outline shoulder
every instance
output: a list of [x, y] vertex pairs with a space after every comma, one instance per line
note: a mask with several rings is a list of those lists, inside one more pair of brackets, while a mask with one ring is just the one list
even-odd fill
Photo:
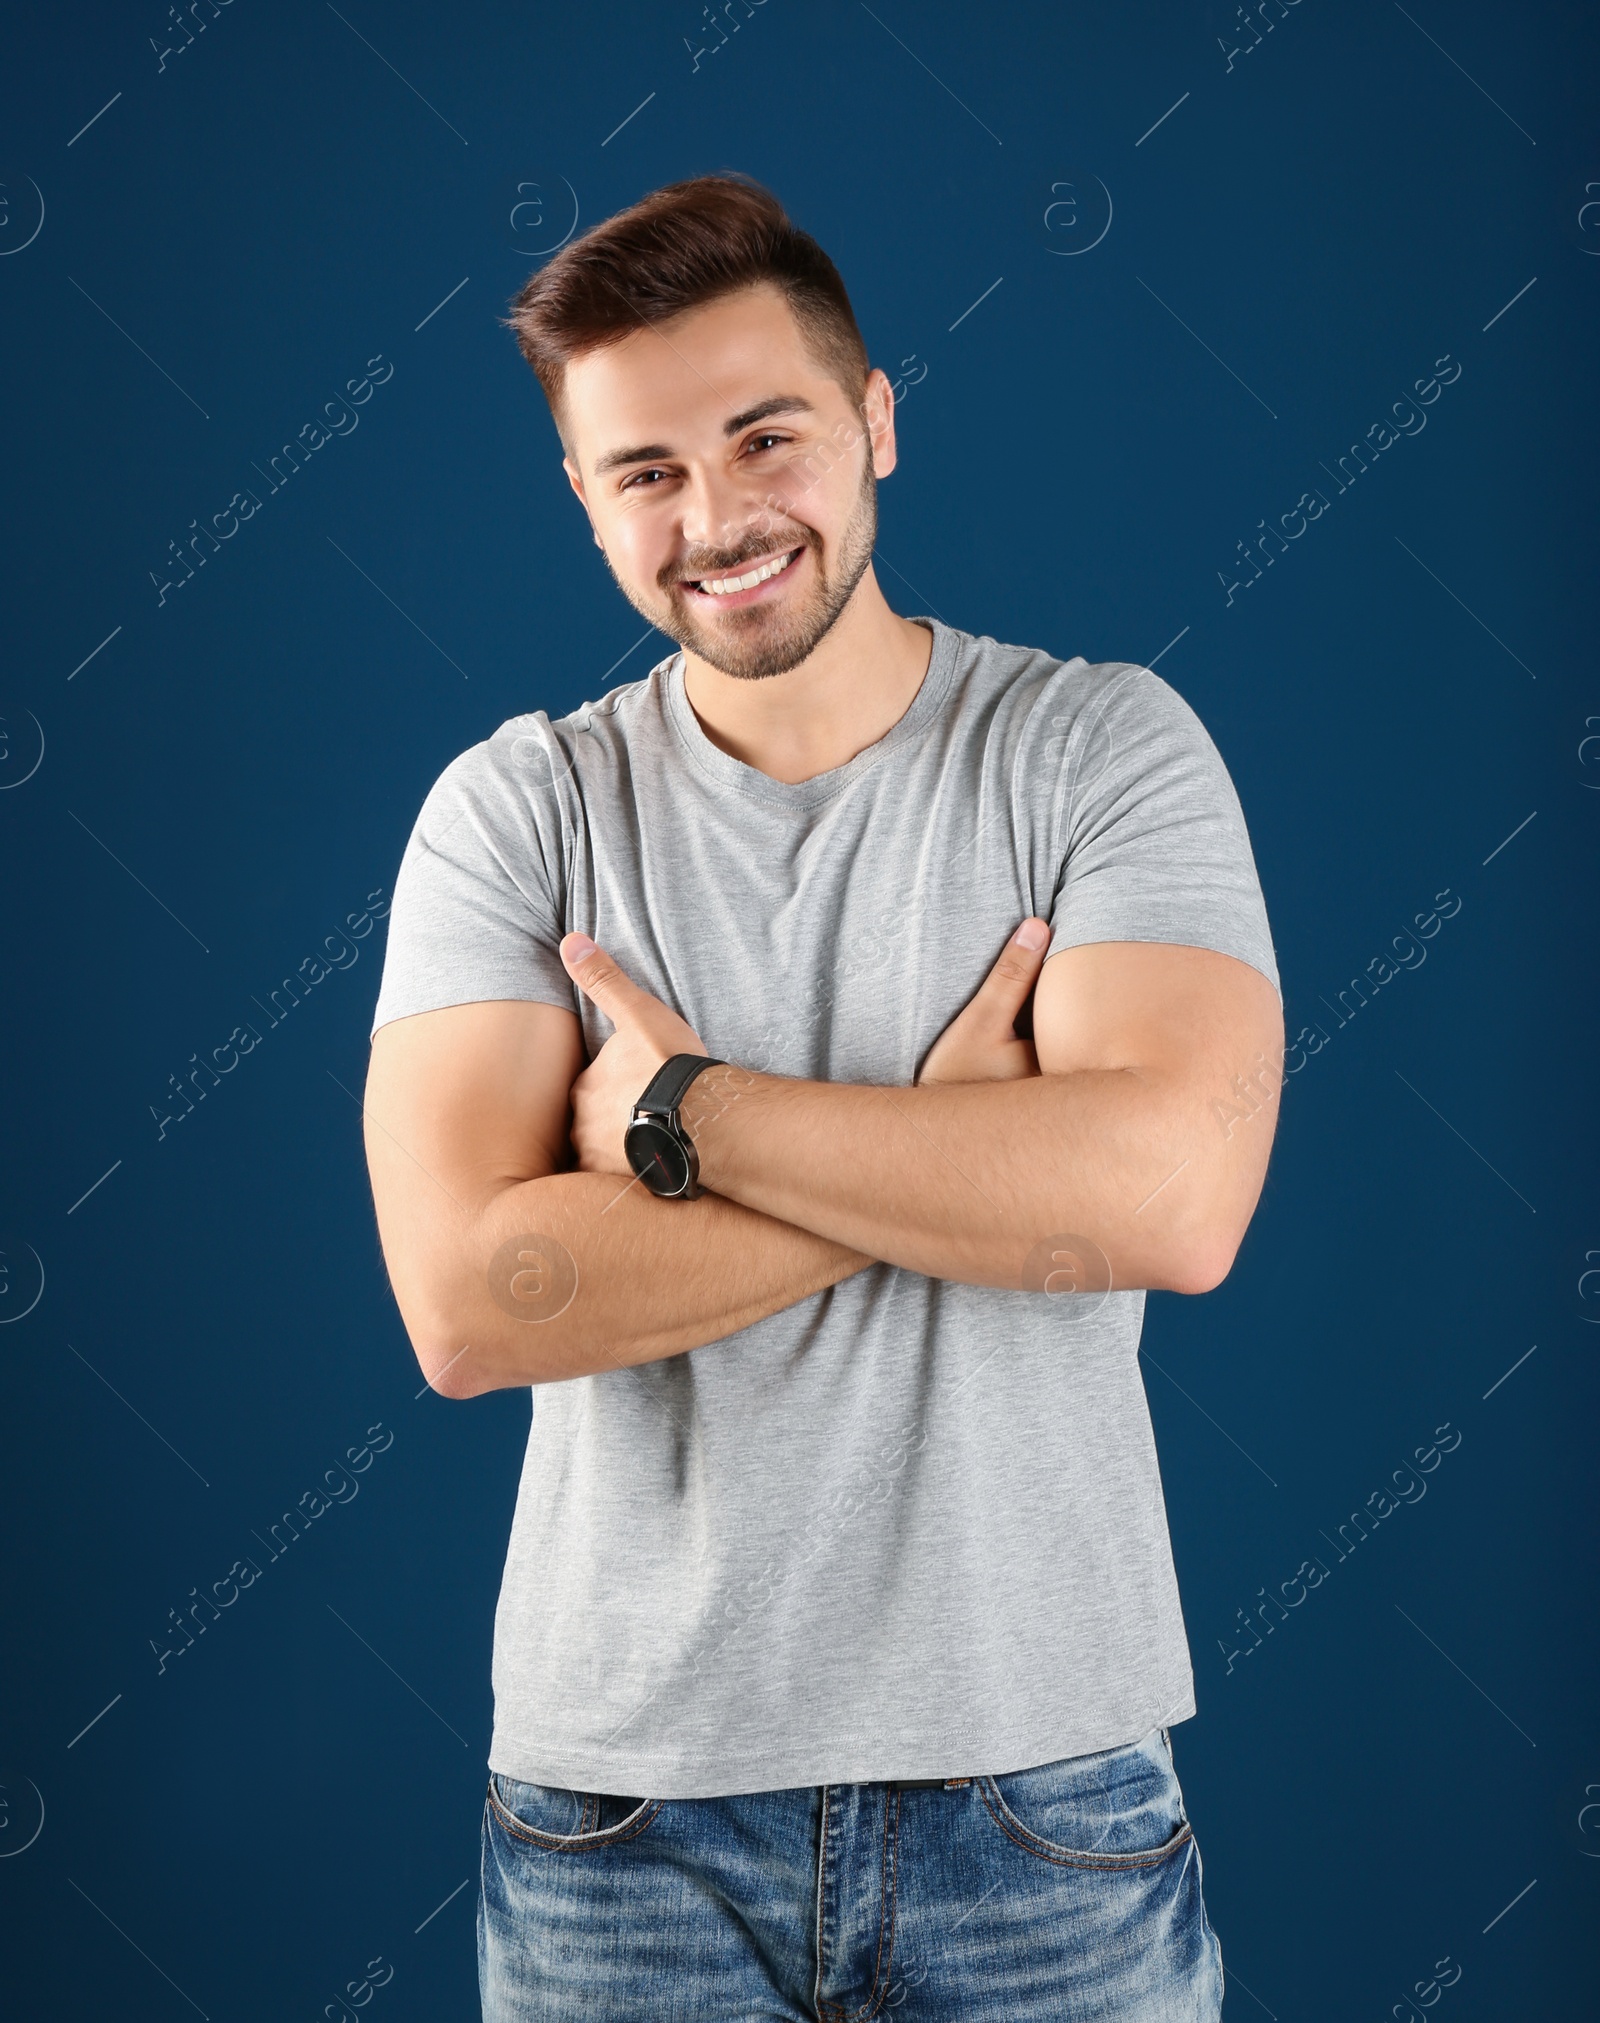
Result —
[[1172, 686], [1145, 663], [1118, 660], [1091, 661], [1080, 655], [1060, 656], [1042, 648], [1003, 643], [985, 635], [957, 634], [954, 684], [961, 713], [983, 723], [986, 733], [1018, 748], [1060, 756], [1068, 747], [1124, 729], [1137, 738], [1156, 732], [1205, 740], [1204, 729], [1192, 708]]
[[541, 708], [505, 720], [494, 732], [453, 759], [440, 774], [427, 798], [430, 805], [491, 810], [518, 807], [535, 809], [559, 796], [559, 788], [585, 764], [605, 755], [616, 755], [659, 717], [661, 688], [671, 656], [644, 677], [619, 685], [555, 718]]

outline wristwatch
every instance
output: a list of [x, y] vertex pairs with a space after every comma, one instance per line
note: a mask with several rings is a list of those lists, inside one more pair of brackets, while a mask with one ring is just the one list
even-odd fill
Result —
[[696, 1199], [705, 1191], [699, 1186], [697, 1150], [680, 1123], [679, 1105], [694, 1078], [706, 1068], [726, 1063], [705, 1055], [678, 1054], [665, 1061], [634, 1106], [624, 1140], [625, 1152], [632, 1170], [656, 1196], [675, 1199]]

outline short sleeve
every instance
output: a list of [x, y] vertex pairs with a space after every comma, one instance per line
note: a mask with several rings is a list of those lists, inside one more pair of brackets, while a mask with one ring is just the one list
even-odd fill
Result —
[[578, 997], [558, 955], [565, 911], [560, 818], [551, 782], [562, 763], [562, 747], [543, 712], [513, 721], [450, 764], [428, 795], [411, 834], [395, 884], [384, 967], [372, 1031], [399, 1018], [460, 1004], [497, 1000], [543, 1002], [578, 1011]]
[[1106, 682], [1087, 701], [1069, 739], [1053, 814], [1060, 876], [1050, 916], [1052, 955], [1065, 948], [1104, 941], [1150, 941], [1206, 947], [1250, 963], [1282, 994], [1265, 905], [1240, 801], [1220, 753], [1194, 710], [1167, 682], [1146, 667], [1110, 668]]

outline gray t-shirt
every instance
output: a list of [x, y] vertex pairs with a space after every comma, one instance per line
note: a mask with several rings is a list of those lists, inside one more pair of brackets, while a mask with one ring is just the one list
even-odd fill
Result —
[[[840, 1782], [1005, 1772], [1129, 1742], [1193, 1713], [1192, 1679], [1141, 1372], [1142, 1291], [1046, 1293], [972, 1287], [881, 1264], [693, 1353], [538, 1387], [494, 1632], [492, 1769], [531, 1782], [668, 1799]], [[566, 978], [556, 944], [581, 929], [693, 1026], [715, 1057], [785, 1076], [904, 1087], [1026, 915], [1052, 922], [1052, 948], [1125, 940], [1202, 945], [1279, 978], [1247, 829], [1226, 767], [1193, 709], [1149, 668], [1056, 659], [921, 619], [935, 638], [926, 679], [898, 724], [844, 766], [797, 784], [774, 781], [711, 744], [686, 698], [681, 655], [554, 722], [539, 711], [512, 720], [448, 767], [424, 804], [397, 880], [376, 1026], [443, 1006], [504, 998], [576, 1009], [591, 1057], [612, 1029]]]

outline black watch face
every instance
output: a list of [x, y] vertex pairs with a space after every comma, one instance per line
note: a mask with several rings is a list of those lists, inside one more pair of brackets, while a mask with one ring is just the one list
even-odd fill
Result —
[[687, 1155], [674, 1136], [661, 1125], [648, 1121], [642, 1121], [631, 1126], [625, 1135], [625, 1150], [633, 1170], [655, 1194], [670, 1196], [681, 1194], [689, 1183], [690, 1177]]

